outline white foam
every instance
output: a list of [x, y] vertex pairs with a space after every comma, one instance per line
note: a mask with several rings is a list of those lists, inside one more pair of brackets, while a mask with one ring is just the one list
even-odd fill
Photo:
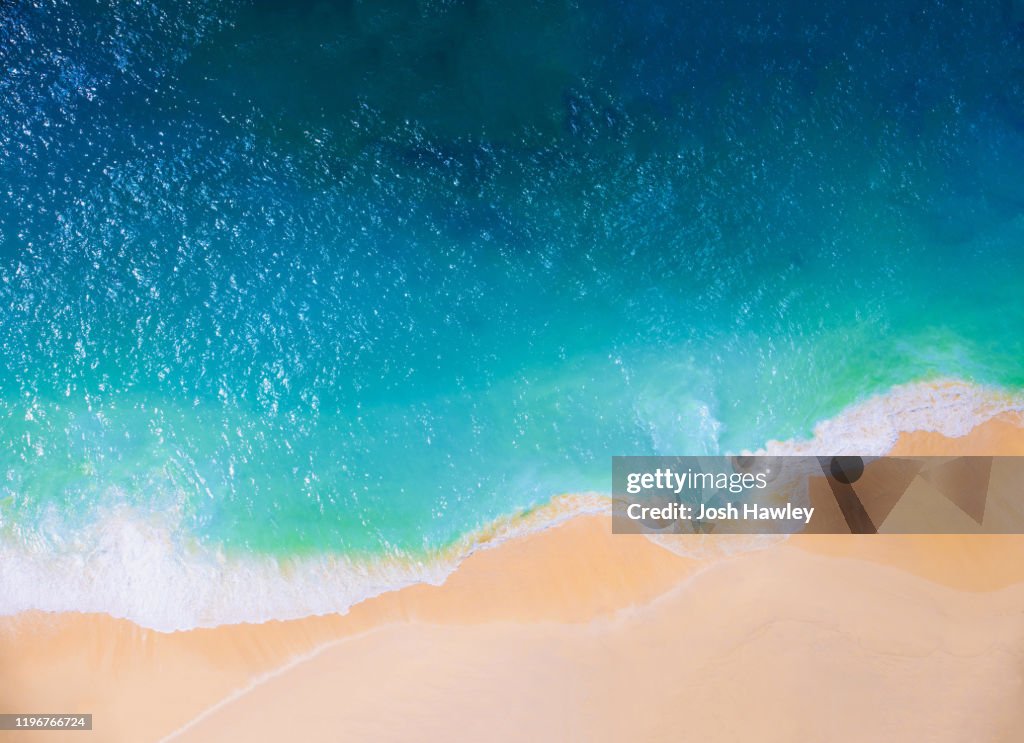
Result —
[[[551, 505], [524, 517], [501, 519], [479, 533], [467, 536], [452, 548], [428, 561], [399, 556], [363, 561], [335, 555], [280, 560], [267, 556], [232, 558], [183, 540], [174, 516], [145, 514], [125, 506], [100, 514], [86, 527], [73, 532], [60, 528], [63, 539], [31, 537], [0, 540], [0, 614], [13, 614], [28, 610], [105, 613], [163, 632], [238, 623], [255, 623], [345, 612], [357, 602], [416, 583], [441, 584], [463, 559], [477, 549], [498, 544], [511, 537], [536, 531], [581, 513], [605, 508], [603, 500], [581, 496], [556, 499]], [[59, 531], [51, 524], [46, 531], [51, 535]]]
[[849, 407], [836, 417], [825, 420], [816, 425], [812, 438], [804, 440], [770, 441], [756, 454], [779, 455], [805, 455], [809, 456], [851, 454], [881, 457], [892, 448], [901, 433], [912, 431], [936, 432], [948, 437], [963, 437], [979, 424], [1003, 413], [1024, 411], [1024, 395], [957, 380], [941, 380], [932, 382], [920, 382], [894, 386], [890, 391]]
[[[107, 613], [162, 632], [225, 624], [288, 619], [344, 612], [360, 601], [419, 582], [438, 585], [474, 550], [543, 529], [583, 513], [609, 512], [608, 496], [588, 494], [554, 498], [551, 503], [526, 515], [503, 518], [464, 539], [441, 555], [422, 561], [399, 555], [371, 561], [332, 555], [281, 560], [266, 556], [230, 557], [187, 540], [175, 513], [148, 514], [124, 506], [98, 514], [86, 527], [72, 530], [55, 516], [41, 529], [46, 536], [18, 529], [0, 539], [0, 615], [32, 610]], [[811, 439], [768, 443], [761, 454], [885, 454], [901, 432], [915, 430], [935, 431], [951, 437], [964, 435], [979, 423], [1001, 413], [1024, 410], [1023, 396], [957, 381], [907, 384], [853, 406], [837, 417], [818, 424]], [[734, 539], [727, 543], [698, 537], [690, 539], [654, 540], [673, 550], [696, 557], [765, 548], [777, 539]]]

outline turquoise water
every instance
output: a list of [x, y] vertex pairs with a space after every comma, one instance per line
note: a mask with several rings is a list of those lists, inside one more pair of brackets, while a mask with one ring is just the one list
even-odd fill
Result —
[[449, 2], [137, 3], [53, 2], [0, 5], [0, 524], [9, 539], [60, 545], [68, 532], [119, 506], [174, 517], [183, 534], [230, 554], [427, 554], [494, 520], [565, 492], [607, 489], [612, 454], [704, 454], [760, 447], [766, 440], [809, 435], [815, 423], [897, 383], [949, 377], [1013, 389], [1024, 387], [1024, 16], [1012, 3], [907, 2], [875, 9], [858, 2], [543, 3]]

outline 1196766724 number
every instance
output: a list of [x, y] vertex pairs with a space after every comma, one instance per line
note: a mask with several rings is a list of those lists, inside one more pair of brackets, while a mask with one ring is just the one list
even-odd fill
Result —
[[41, 730], [92, 730], [92, 714], [0, 714], [0, 730], [36, 729]]

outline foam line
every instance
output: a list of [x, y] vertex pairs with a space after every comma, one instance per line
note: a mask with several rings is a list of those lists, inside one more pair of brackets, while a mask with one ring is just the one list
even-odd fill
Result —
[[[549, 503], [527, 513], [501, 518], [480, 531], [469, 534], [440, 554], [424, 557], [392, 555], [369, 561], [333, 554], [284, 560], [268, 556], [230, 557], [186, 539], [173, 514], [150, 514], [124, 506], [101, 513], [85, 528], [69, 529], [61, 540], [43, 539], [21, 524], [0, 542], [0, 615], [30, 610], [107, 613], [162, 632], [228, 624], [292, 619], [313, 615], [343, 613], [360, 601], [416, 583], [441, 584], [463, 559], [477, 550], [547, 528], [581, 514], [607, 512], [611, 505], [606, 495], [590, 494], [557, 496]], [[904, 384], [847, 409], [839, 416], [819, 423], [811, 440], [768, 443], [761, 452], [772, 454], [884, 454], [904, 430], [929, 430], [952, 436], [964, 435], [976, 425], [1001, 413], [1024, 410], [1023, 396], [957, 381]], [[679, 539], [665, 545], [669, 548], [721, 552], [722, 544], [706, 540], [679, 544]], [[728, 551], [758, 549], [775, 540], [730, 541]], [[65, 533], [62, 527], [47, 523], [47, 533]]]

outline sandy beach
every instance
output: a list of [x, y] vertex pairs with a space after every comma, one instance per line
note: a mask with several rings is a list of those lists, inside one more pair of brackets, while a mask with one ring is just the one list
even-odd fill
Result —
[[[757, 550], [687, 558], [636, 535], [611, 535], [606, 516], [591, 515], [472, 554], [442, 586], [418, 585], [363, 602], [344, 615], [161, 633], [103, 615], [25, 613], [0, 619], [0, 709], [13, 712], [92, 712], [93, 733], [0, 733], [1, 740], [90, 740], [117, 743], [158, 741], [659, 740], [730, 741], [921, 741], [1006, 742], [1024, 739], [1024, 536], [803, 536]], [[1018, 416], [1003, 415], [954, 440], [924, 432], [903, 435], [893, 451], [898, 454], [1024, 454], [1024, 428]]]

